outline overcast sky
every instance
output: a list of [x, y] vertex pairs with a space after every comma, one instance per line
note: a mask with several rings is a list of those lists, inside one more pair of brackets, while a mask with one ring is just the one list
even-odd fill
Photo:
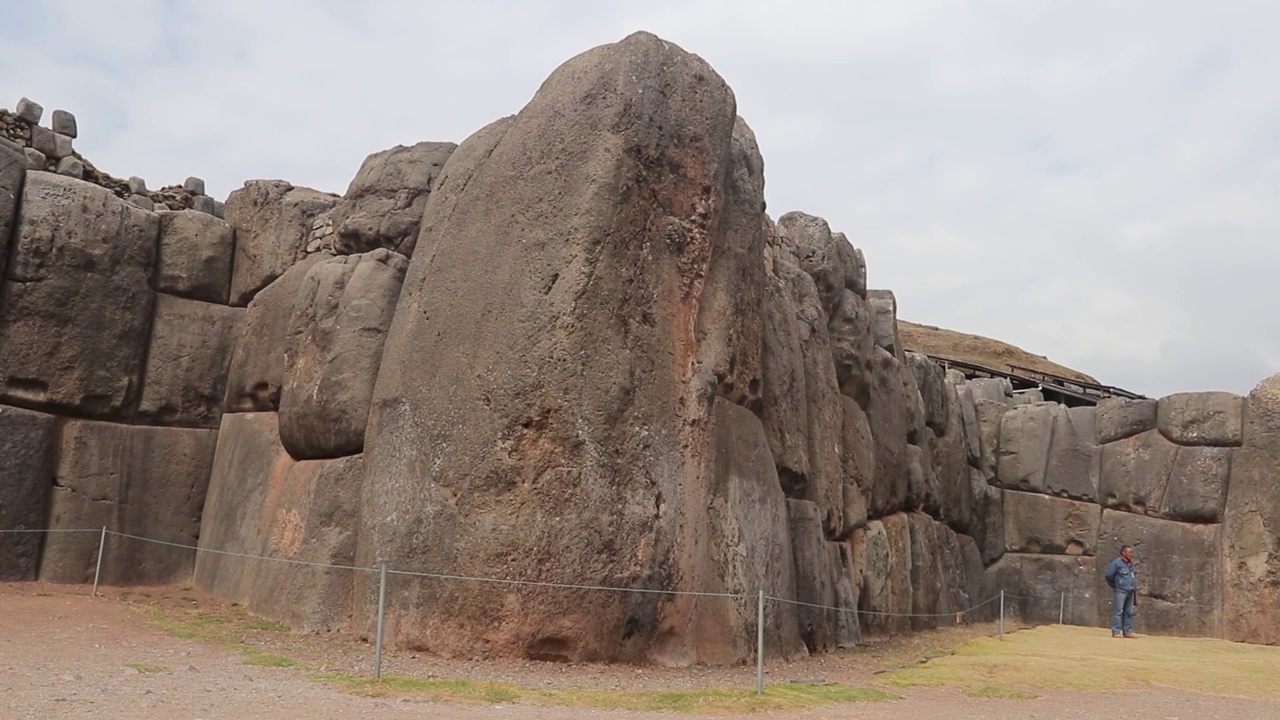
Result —
[[1280, 3], [1177, 1], [833, 2], [795, 1], [496, 2], [76, 0], [0, 0], [0, 105], [11, 108], [22, 95], [78, 115], [77, 150], [115, 176], [142, 175], [153, 188], [197, 174], [219, 198], [250, 178], [277, 178], [341, 194], [367, 153], [420, 140], [460, 141], [486, 123], [519, 110], [558, 63], [591, 47], [646, 29], [706, 58], [728, 80], [765, 156], [769, 213], [802, 210], [825, 217], [867, 253], [870, 285], [895, 290], [902, 318], [999, 338], [1122, 387], [1153, 396], [1194, 389], [1245, 392], [1280, 368], [1280, 42]]

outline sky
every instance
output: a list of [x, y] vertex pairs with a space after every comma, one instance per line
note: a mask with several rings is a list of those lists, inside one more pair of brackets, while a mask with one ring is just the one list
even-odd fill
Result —
[[902, 319], [998, 338], [1116, 385], [1154, 397], [1185, 391], [1223, 390], [1243, 394], [1280, 367], [1280, 42], [1280, 4], [1268, 1], [898, 0], [891, 2], [660, 0], [610, 2], [233, 0], [198, 3], [181, 0], [0, 0], [0, 105], [12, 109], [21, 96], [77, 114], [76, 149], [117, 177], [142, 176], [154, 188], [197, 175], [219, 199], [251, 178], [274, 178], [341, 194], [367, 154], [424, 140], [460, 142], [487, 123], [518, 111], [557, 65], [583, 51], [645, 29], [705, 58], [734, 89], [740, 115], [754, 128], [765, 161], [766, 199], [773, 218], [794, 209], [822, 216], [866, 253], [870, 286], [894, 290]]

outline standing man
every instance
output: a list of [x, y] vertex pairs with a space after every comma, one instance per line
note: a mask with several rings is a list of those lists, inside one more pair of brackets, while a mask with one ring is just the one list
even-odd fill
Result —
[[1121, 548], [1120, 556], [1113, 560], [1107, 568], [1105, 576], [1106, 581], [1113, 591], [1113, 606], [1111, 624], [1112, 636], [1128, 638], [1135, 638], [1133, 631], [1133, 615], [1136, 604], [1136, 575], [1133, 560], [1133, 548], [1127, 544]]

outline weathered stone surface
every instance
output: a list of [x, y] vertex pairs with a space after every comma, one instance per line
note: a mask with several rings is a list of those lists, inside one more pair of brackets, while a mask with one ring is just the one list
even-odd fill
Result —
[[84, 163], [75, 157], [65, 157], [58, 161], [55, 170], [58, 174], [72, 178], [79, 179], [83, 178], [85, 171]]
[[844, 260], [827, 221], [820, 217], [793, 211], [782, 215], [777, 222], [778, 227], [796, 247], [799, 264], [802, 270], [811, 276], [815, 282], [824, 311], [829, 317], [834, 316], [836, 307], [846, 286], [846, 270]]
[[[428, 199], [418, 243], [383, 355], [366, 441], [359, 562], [374, 558], [455, 572], [563, 582], [588, 576], [613, 586], [675, 589], [749, 587], [749, 578], [709, 556], [730, 550], [709, 538], [720, 530], [705, 509], [717, 496], [712, 414], [728, 402], [713, 402], [717, 384], [696, 341], [701, 287], [738, 239], [721, 234], [713, 222], [733, 191], [734, 104], [727, 86], [704, 62], [649, 34], [584, 53], [557, 70], [509, 126], [463, 188], [439, 182]], [[672, 664], [750, 657], [749, 640], [734, 626], [754, 610], [746, 601], [705, 602], [688, 597], [624, 596], [410, 581], [400, 584], [390, 605], [389, 639], [439, 652], [589, 659], [645, 659]], [[778, 536], [767, 523], [739, 524], [741, 544], [765, 553]], [[832, 423], [834, 484], [839, 498], [839, 417]], [[361, 625], [373, 621], [367, 582], [359, 596]]]
[[844, 526], [840, 536], [845, 538], [854, 530], [864, 525], [868, 517], [868, 494], [873, 484], [875, 468], [875, 446], [867, 416], [851, 397], [840, 395], [839, 400], [843, 413], [843, 433], [841, 445], [842, 487], [844, 503], [843, 520]]
[[839, 609], [836, 616], [837, 632], [837, 647], [841, 649], [853, 648], [861, 642], [861, 631], [858, 615], [858, 607], [866, 573], [866, 540], [865, 526], [852, 533], [846, 541], [838, 544], [840, 568], [840, 576], [837, 582], [837, 604]]
[[980, 400], [986, 400], [1007, 405], [1012, 404], [1012, 384], [1007, 378], [978, 378], [969, 381], [968, 385], [976, 402]]
[[1243, 446], [1233, 455], [1224, 526], [1223, 553], [1225, 635], [1227, 639], [1280, 645], [1280, 509], [1280, 421], [1280, 373], [1258, 384], [1247, 397], [1243, 433]]
[[1242, 443], [1243, 397], [1225, 392], [1197, 392], [1173, 394], [1160, 399], [1157, 408], [1157, 427], [1166, 438], [1180, 445], [1237, 447]]
[[1130, 437], [1156, 428], [1157, 399], [1139, 399], [1111, 398], [1099, 402], [1096, 409], [1096, 424], [1099, 444], [1105, 444]]
[[[147, 211], [156, 212], [156, 203], [149, 198], [145, 196], [135, 194], [126, 198], [126, 202], [139, 208]], [[167, 206], [161, 206], [164, 208], [157, 212], [169, 213]]]
[[1005, 614], [1025, 622], [1044, 623], [1057, 623], [1064, 595], [1071, 600], [1070, 613], [1066, 618], [1068, 624], [1095, 626], [1100, 624], [1099, 601], [1096, 583], [1103, 570], [1103, 562], [1092, 557], [1009, 553], [1005, 555], [988, 569], [989, 581], [994, 592], [1005, 591]]
[[192, 176], [185, 179], [183, 186], [184, 190], [194, 195], [200, 196], [205, 195], [205, 181], [201, 178]]
[[1213, 523], [1222, 522], [1227, 495], [1233, 449], [1218, 447], [1179, 447], [1159, 510], [1162, 517], [1186, 522]]
[[1045, 476], [1049, 461], [1050, 447], [1055, 416], [1061, 406], [1053, 402], [1035, 405], [1013, 407], [1005, 413], [1001, 421], [997, 454], [997, 482], [1001, 487], [1038, 492], [1045, 491]]
[[911, 569], [910, 577], [912, 598], [912, 616], [910, 620], [912, 629], [917, 630], [937, 627], [944, 580], [937, 529], [938, 525], [928, 516], [921, 513], [908, 513], [909, 526]]
[[356, 455], [334, 460], [300, 462], [290, 467], [278, 488], [272, 487], [263, 508], [263, 555], [295, 563], [264, 562], [253, 583], [248, 608], [252, 614], [287, 624], [293, 631], [322, 632], [346, 629], [350, 621], [355, 571], [297, 564], [352, 566], [355, 557], [360, 493], [363, 476], [362, 456]]
[[0, 280], [4, 277], [9, 251], [10, 239], [16, 223], [22, 188], [28, 162], [23, 149], [5, 140], [0, 139]]
[[241, 332], [229, 365], [225, 408], [227, 412], [273, 411], [278, 409], [285, 370], [285, 352], [295, 301], [312, 266], [332, 256], [317, 253], [301, 261], [256, 296], [246, 309]]
[[36, 126], [31, 128], [31, 146], [48, 158], [54, 160], [60, 160], [71, 155], [72, 151], [72, 141], [70, 137], [62, 135], [44, 127]]
[[44, 171], [46, 168], [48, 161], [44, 154], [30, 147], [25, 147], [23, 151], [26, 158], [26, 166], [28, 170]]
[[234, 241], [232, 227], [225, 222], [211, 215], [190, 210], [163, 213], [160, 219], [159, 257], [156, 287], [159, 291], [206, 302], [226, 304], [229, 298]]
[[[935, 523], [934, 530], [937, 541], [936, 553], [939, 571], [939, 595], [937, 608], [939, 624], [948, 625], [954, 620], [954, 614], [965, 610], [985, 598], [972, 599], [969, 593], [969, 584], [967, 580], [966, 559], [960, 543], [960, 536], [946, 525]], [[981, 561], [976, 556], [976, 548], [974, 548], [976, 565], [981, 575]]]
[[[142, 427], [92, 421], [72, 421], [62, 426], [58, 464], [52, 492], [49, 527], [53, 529], [90, 529], [105, 526], [111, 531], [186, 547], [176, 547], [108, 534], [103, 554], [100, 582], [110, 585], [157, 585], [189, 582], [195, 561], [194, 545], [201, 534], [201, 516], [217, 434], [215, 430]], [[47, 537], [38, 575], [43, 582], [84, 583], [93, 580], [99, 540], [97, 533], [55, 533]]]
[[963, 608], [954, 608], [955, 611], [965, 611], [963, 619], [968, 622], [985, 622], [998, 618], [998, 605], [994, 602], [988, 602], [993, 596], [981, 551], [973, 538], [965, 534], [957, 534], [956, 539], [960, 552], [964, 574], [966, 594], [968, 601]]
[[336, 196], [301, 187], [295, 187], [284, 181], [250, 180], [242, 188], [232, 192], [227, 201], [228, 214], [235, 231], [235, 247], [231, 291], [231, 304], [245, 306], [257, 293], [283, 274], [305, 255], [308, 234], [316, 217], [332, 208], [339, 201]]
[[978, 467], [988, 482], [995, 483], [997, 479], [998, 453], [1000, 442], [1002, 420], [1009, 408], [1005, 403], [984, 399], [976, 400], [975, 407], [980, 447], [980, 455]]
[[1160, 506], [1175, 461], [1178, 448], [1167, 440], [1158, 431], [1152, 430], [1106, 445], [1102, 449], [1100, 485], [1100, 501], [1105, 507], [1137, 513], [1156, 512]]
[[[222, 416], [201, 524], [198, 547], [203, 551], [217, 551], [259, 556], [267, 553], [274, 524], [283, 519], [272, 516], [276, 501], [294, 463], [279, 442], [276, 413], [229, 413]], [[255, 582], [279, 568], [265, 566], [263, 561], [210, 552], [199, 552], [195, 565], [194, 586], [222, 599], [248, 604], [252, 598]]]
[[874, 336], [871, 329], [872, 315], [866, 301], [851, 290], [845, 289], [840, 294], [832, 314], [828, 320], [828, 328], [831, 339], [833, 358], [841, 393], [853, 398], [861, 405], [869, 404], [874, 348]]
[[956, 531], [967, 532], [972, 519], [970, 480], [970, 468], [967, 463], [967, 443], [960, 399], [956, 386], [948, 382], [942, 388], [947, 397], [947, 417], [943, 433], [935, 439], [933, 446], [933, 465], [939, 488], [941, 506], [939, 519]]
[[15, 109], [15, 114], [21, 119], [33, 125], [38, 124], [42, 116], [44, 108], [41, 104], [35, 102], [23, 96], [18, 102]]
[[1023, 405], [1032, 405], [1046, 401], [1041, 390], [1032, 389], [1030, 390], [1019, 390], [1014, 392], [1012, 398], [1012, 404], [1016, 406]]
[[907, 456], [908, 484], [906, 507], [936, 516], [940, 515], [941, 491], [933, 462], [933, 446], [935, 441], [931, 430], [926, 429], [917, 444], [907, 446]]
[[408, 262], [404, 256], [380, 248], [368, 253], [334, 258], [315, 264], [308, 272], [297, 295], [287, 334], [284, 377], [280, 402], [280, 436], [284, 445], [296, 459], [315, 459], [353, 454], [362, 450], [369, 409], [386, 334], [390, 326]]
[[230, 360], [239, 335], [244, 309], [180, 298], [161, 293], [157, 295], [143, 388], [138, 411], [140, 417], [155, 424], [216, 428], [220, 421]]
[[[53, 476], [55, 418], [41, 413], [0, 405], [0, 522], [0, 530], [46, 529], [49, 494]], [[43, 536], [37, 533], [0, 533], [0, 581], [35, 580]]]
[[1006, 552], [1077, 555], [1097, 555], [1097, 540], [1101, 518], [1101, 507], [1093, 503], [1076, 501], [1033, 493], [1005, 490], [1003, 500], [1004, 535]]
[[1217, 636], [1220, 631], [1220, 611], [1223, 595], [1221, 564], [1221, 526], [1182, 523], [1105, 509], [1102, 518], [1096, 585], [1099, 598], [1099, 613], [1108, 618], [1111, 598], [1103, 576], [1106, 566], [1126, 543], [1133, 546], [1138, 578], [1139, 609], [1135, 614], [1135, 631], [1203, 636]]
[[1046, 493], [1097, 503], [1101, 452], [1096, 440], [1096, 407], [1082, 407], [1068, 408], [1057, 404], [1053, 414], [1052, 438], [1049, 448], [1045, 479], [1045, 489]]
[[138, 393], [153, 300], [150, 284], [155, 262], [158, 231], [158, 217], [125, 203], [104, 188], [48, 173], [31, 172], [25, 180], [18, 228], [0, 295], [0, 401], [102, 418], [124, 417], [131, 412]]
[[970, 532], [978, 547], [984, 564], [990, 565], [1002, 556], [1005, 546], [1003, 510], [1003, 494], [1001, 490], [989, 484], [978, 470], [971, 469], [969, 484], [971, 493], [972, 519]]
[[949, 409], [949, 400], [946, 388], [945, 374], [942, 367], [922, 353], [905, 352], [906, 362], [913, 374], [923, 402], [925, 424], [939, 436], [946, 432]]
[[70, 112], [63, 110], [54, 110], [51, 119], [51, 126], [54, 132], [73, 138], [78, 136], [77, 122], [75, 116]]
[[[954, 384], [963, 426], [963, 431], [967, 461], [972, 467], [980, 468], [982, 460], [982, 435], [978, 421], [976, 407], [972, 392], [966, 383], [961, 378], [960, 382]], [[998, 428], [996, 438], [998, 439]]]
[[453, 143], [423, 142], [410, 146], [399, 146], [369, 155], [364, 161], [343, 198], [331, 212], [337, 236], [333, 249], [340, 254], [355, 254], [383, 248], [407, 254], [418, 234], [425, 205], [433, 184], [457, 145]]
[[869, 495], [869, 513], [871, 517], [881, 517], [901, 509], [906, 501], [909, 481], [908, 434], [910, 430], [905, 399], [902, 392], [904, 367], [892, 354], [883, 348], [878, 348], [875, 353], [872, 378], [871, 401], [866, 410], [874, 442], [875, 460], [875, 472]]
[[904, 352], [898, 331], [896, 298], [891, 290], [868, 290], [867, 298], [872, 314], [872, 327], [875, 345], [887, 350], [900, 362], [904, 360]]
[[147, 194], [148, 190], [144, 179], [136, 176], [131, 176], [127, 181], [127, 185], [131, 194]]
[[826, 652], [836, 647], [837, 613], [837, 583], [840, 575], [838, 555], [831, 556], [835, 546], [824, 539], [822, 512], [814, 502], [787, 499], [791, 545], [794, 559], [796, 583], [796, 600], [807, 605], [798, 606], [797, 611], [801, 638], [810, 653]]
[[912, 564], [909, 520], [904, 513], [896, 513], [879, 520], [869, 522], [866, 531], [866, 570], [859, 605], [859, 616], [863, 635], [878, 636], [911, 631], [910, 615], [913, 604], [911, 579], [912, 575]]

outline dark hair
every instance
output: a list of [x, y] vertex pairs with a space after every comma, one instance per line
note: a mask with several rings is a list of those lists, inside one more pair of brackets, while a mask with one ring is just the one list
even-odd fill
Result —
[[1122, 545], [1121, 549], [1120, 547], [1120, 552], [1123, 553], [1125, 549], [1131, 550], [1134, 548], [1130, 545], [1125, 544], [1127, 545]]

